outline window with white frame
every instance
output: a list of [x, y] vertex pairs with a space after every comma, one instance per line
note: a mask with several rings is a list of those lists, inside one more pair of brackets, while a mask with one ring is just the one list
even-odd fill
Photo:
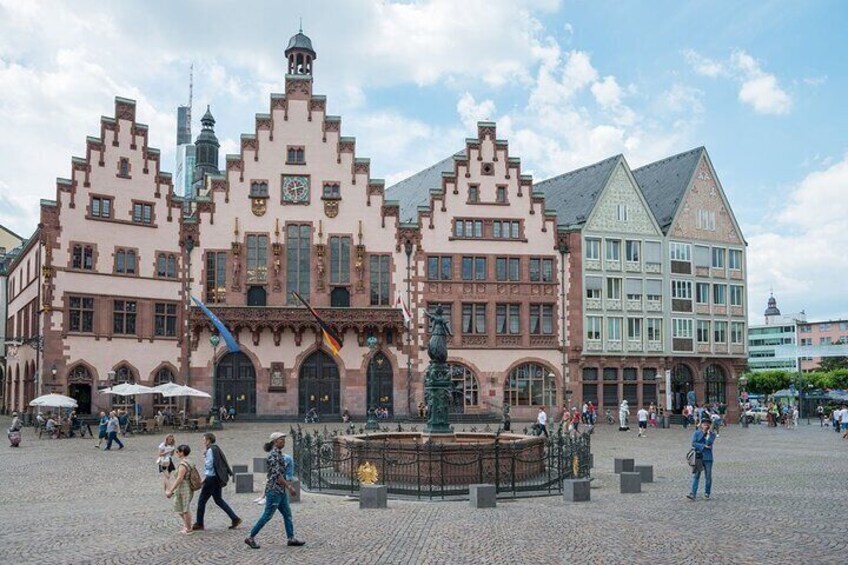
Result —
[[728, 268], [731, 270], [742, 270], [742, 250], [730, 249], [728, 251]]
[[611, 278], [607, 278], [607, 299], [620, 300], [621, 298], [621, 279], [619, 278], [609, 277]]
[[715, 343], [727, 343], [727, 322], [723, 321], [717, 321], [713, 323], [714, 329], [714, 339]]
[[606, 239], [606, 259], [613, 261], [619, 261], [621, 258], [621, 241], [613, 239]]
[[743, 306], [743, 286], [739, 285], [730, 285], [729, 289], [730, 293], [730, 306]]
[[617, 204], [616, 209], [617, 221], [628, 221], [628, 209], [626, 204]]
[[662, 245], [660, 242], [650, 241], [645, 241], [644, 248], [645, 263], [648, 265], [662, 265]]
[[713, 284], [713, 304], [721, 306], [726, 304], [726, 298], [727, 286], [723, 284]]
[[672, 318], [672, 337], [675, 338], [691, 339], [693, 336], [693, 319]]
[[709, 299], [710, 287], [709, 283], [698, 282], [696, 285], [696, 302], [699, 304], [709, 304]]
[[601, 297], [603, 286], [603, 277], [594, 277], [586, 276], [586, 299], [600, 299]]
[[642, 295], [642, 279], [636, 279], [628, 278], [625, 282], [625, 290], [626, 296], [628, 300], [641, 301]]
[[724, 248], [714, 247], [712, 250], [712, 268], [718, 268], [723, 269], [725, 265], [725, 255], [726, 251]]
[[600, 260], [600, 239], [590, 238], [586, 238], [585, 243], [585, 259]]
[[597, 341], [601, 339], [602, 317], [597, 317], [591, 316], [586, 318], [586, 334], [587, 340], [593, 340]]
[[633, 341], [641, 341], [642, 337], [642, 318], [628, 318], [627, 325], [628, 340]]
[[697, 320], [697, 327], [696, 336], [699, 343], [710, 343], [710, 322], [706, 320]]
[[694, 245], [694, 263], [695, 267], [700, 267], [709, 268], [711, 264], [711, 258], [710, 249], [708, 246], [698, 245]]
[[691, 300], [692, 296], [692, 282], [684, 280], [671, 280], [672, 298], [675, 299], [686, 299]]
[[676, 242], [669, 242], [670, 258], [673, 261], [691, 262], [691, 245], [686, 243]]
[[734, 344], [743, 344], [744, 327], [744, 323], [740, 322], [731, 322], [731, 342]]
[[646, 293], [646, 297], [648, 301], [657, 302], [662, 302], [662, 290], [663, 284], [662, 280], [656, 279], [648, 279], [645, 281]]
[[608, 325], [607, 329], [608, 329], [607, 339], [610, 341], [620, 341], [621, 339], [622, 318], [615, 317], [611, 317], [607, 319]]
[[702, 230], [715, 231], [716, 227], [715, 220], [715, 211], [701, 209], [698, 210], [697, 223], [697, 228]]
[[632, 262], [639, 262], [641, 255], [641, 242], [636, 240], [626, 240], [625, 247], [626, 256], [626, 260]]
[[663, 318], [646, 318], [646, 336], [649, 342], [658, 342], [662, 341], [662, 326]]

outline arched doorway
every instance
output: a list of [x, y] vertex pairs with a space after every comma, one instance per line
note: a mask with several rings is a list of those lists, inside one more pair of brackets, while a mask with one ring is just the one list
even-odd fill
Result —
[[393, 406], [393, 373], [391, 364], [386, 356], [381, 352], [377, 352], [372, 358], [369, 364], [367, 379], [367, 395], [366, 399], [367, 407], [382, 408], [387, 409], [390, 415], [394, 415]]
[[725, 372], [721, 366], [716, 364], [711, 364], [706, 367], [704, 372], [705, 388], [705, 404], [709, 405], [716, 404], [726, 404], [726, 376]]
[[299, 413], [305, 416], [312, 407], [321, 416], [340, 415], [340, 379], [338, 367], [334, 360], [321, 349], [311, 354], [302, 365], [299, 374]]
[[554, 407], [558, 406], [556, 381], [555, 376], [549, 368], [538, 363], [530, 362], [515, 367], [509, 374], [504, 383], [504, 403], [514, 407], [527, 406], [541, 406]]
[[255, 369], [251, 361], [243, 352], [226, 354], [217, 364], [215, 383], [215, 406], [224, 406], [235, 409], [237, 415], [256, 413], [256, 376]]
[[479, 405], [479, 386], [477, 378], [469, 368], [461, 364], [453, 363], [448, 364], [453, 386], [452, 393], [452, 401], [449, 411], [454, 414], [464, 414], [467, 407], [475, 407]]
[[687, 397], [689, 392], [694, 390], [692, 373], [688, 366], [681, 364], [677, 364], [671, 369], [672, 409], [673, 413], [680, 414], [687, 403]]
[[77, 414], [91, 414], [91, 375], [87, 367], [83, 365], [77, 365], [69, 372], [67, 380], [68, 384], [68, 396], [77, 400]]

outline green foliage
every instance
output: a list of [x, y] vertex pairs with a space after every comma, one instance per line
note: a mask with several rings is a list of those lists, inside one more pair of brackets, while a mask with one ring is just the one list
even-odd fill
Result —
[[[820, 371], [806, 373], [803, 376], [804, 382], [808, 385], [812, 385], [807, 388], [820, 389], [834, 388], [829, 385], [830, 381], [830, 377], [829, 373]], [[793, 380], [798, 387], [798, 381], [797, 377]]]
[[829, 373], [841, 369], [848, 369], [848, 357], [825, 357], [820, 360], [819, 366], [821, 371]]
[[828, 388], [833, 389], [848, 389], [848, 369], [843, 368], [832, 371], [827, 374]]
[[744, 374], [748, 380], [747, 389], [749, 392], [763, 394], [771, 394], [779, 390], [787, 388], [790, 383], [792, 375], [786, 371], [774, 370], [766, 371]]

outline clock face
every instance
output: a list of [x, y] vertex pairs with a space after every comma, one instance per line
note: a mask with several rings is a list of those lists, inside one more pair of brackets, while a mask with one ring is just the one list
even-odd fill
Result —
[[293, 176], [283, 175], [282, 180], [282, 201], [285, 203], [309, 203], [309, 178], [305, 176]]

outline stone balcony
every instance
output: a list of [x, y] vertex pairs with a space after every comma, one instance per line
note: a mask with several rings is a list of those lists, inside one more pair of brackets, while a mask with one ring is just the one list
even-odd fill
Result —
[[[304, 331], [315, 329], [318, 325], [311, 313], [304, 307], [232, 306], [208, 305], [209, 309], [232, 331], [246, 330], [252, 333], [254, 343], [258, 344], [260, 335], [266, 330], [272, 332], [275, 345], [280, 345], [282, 332], [287, 329], [294, 333], [296, 344], [300, 345]], [[356, 332], [359, 343], [363, 345], [367, 336], [373, 334], [378, 335], [390, 330], [400, 334], [405, 331], [403, 316], [399, 309], [384, 307], [370, 307], [366, 308], [315, 308], [318, 315], [331, 326], [342, 334], [349, 330]], [[192, 306], [190, 313], [190, 325], [193, 337], [192, 341], [196, 344], [199, 335], [204, 329], [213, 330], [213, 324], [198, 307]]]

